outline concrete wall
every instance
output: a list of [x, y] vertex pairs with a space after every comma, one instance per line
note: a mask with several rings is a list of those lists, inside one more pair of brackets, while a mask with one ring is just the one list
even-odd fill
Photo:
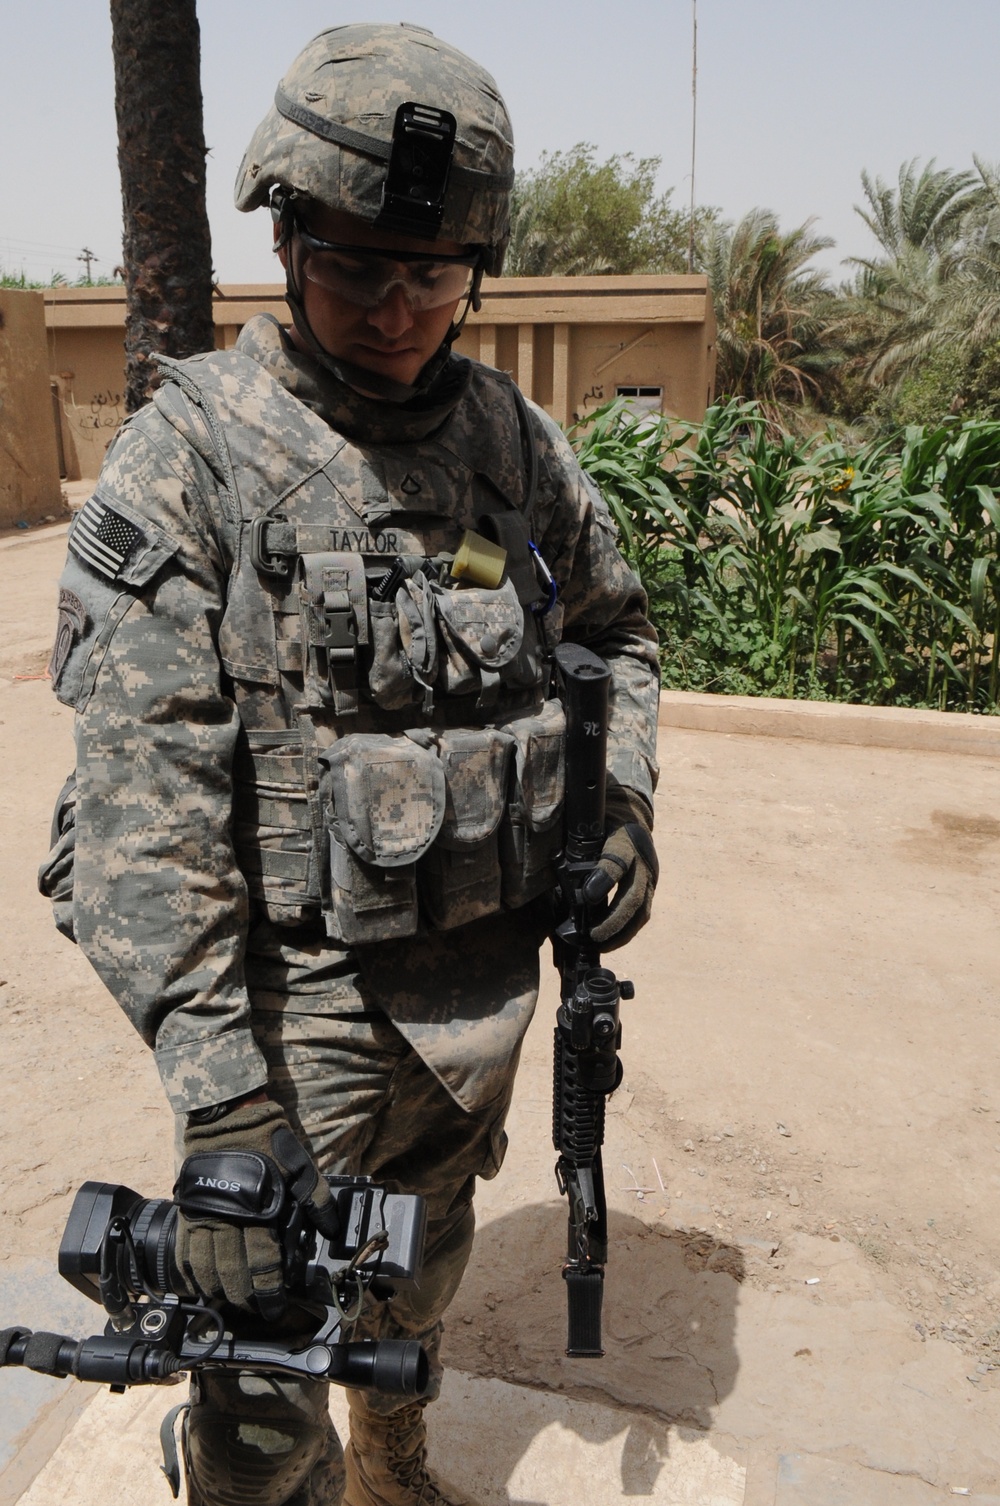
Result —
[[20, 522], [35, 523], [48, 516], [63, 513], [55, 421], [48, 365], [43, 296], [40, 292], [0, 288], [0, 529], [11, 528]]
[[61, 288], [45, 290], [45, 311], [48, 340], [49, 371], [58, 390], [61, 421], [61, 439], [68, 480], [97, 477], [108, 444], [124, 416], [124, 334], [125, 296], [123, 287], [99, 288]]
[[[508, 278], [484, 280], [482, 308], [471, 314], [456, 349], [511, 373], [525, 392], [562, 424], [571, 424], [627, 386], [661, 389], [661, 411], [685, 419], [700, 420], [712, 395], [715, 359], [715, 320], [705, 277], [652, 277]], [[45, 293], [51, 372], [59, 388], [67, 471], [70, 478], [96, 476], [108, 442], [123, 414], [125, 293], [118, 288], [51, 289]], [[263, 310], [288, 324], [289, 316], [281, 285], [223, 285], [213, 302], [217, 347], [232, 347], [244, 322]]]
[[616, 395], [618, 386], [661, 388], [660, 412], [698, 421], [713, 398], [716, 324], [705, 276], [666, 276], [485, 279], [481, 310], [471, 315], [456, 349], [511, 373], [525, 392], [564, 425], [573, 423]]
[[124, 347], [122, 330], [116, 327], [49, 330], [49, 349], [53, 380], [58, 391], [63, 449], [68, 479], [96, 477], [100, 470], [106, 448], [125, 415], [124, 398]]

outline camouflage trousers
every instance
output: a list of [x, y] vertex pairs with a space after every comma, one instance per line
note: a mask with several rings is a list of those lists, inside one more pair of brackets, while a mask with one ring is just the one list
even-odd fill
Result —
[[[472, 1113], [462, 1109], [370, 996], [348, 955], [265, 924], [252, 935], [247, 964], [255, 1035], [269, 1065], [269, 1092], [284, 1105], [292, 1125], [324, 1171], [368, 1175], [391, 1190], [421, 1193], [428, 1203], [428, 1229], [420, 1287], [368, 1308], [355, 1328], [355, 1338], [415, 1338], [424, 1345], [430, 1364], [429, 1400], [440, 1391], [442, 1317], [458, 1288], [473, 1245], [475, 1177], [492, 1178], [500, 1168], [506, 1147], [504, 1128], [519, 1052], [512, 1052], [497, 1096]], [[206, 1371], [193, 1388], [187, 1449], [189, 1502], [195, 1506], [340, 1506], [344, 1488], [343, 1451], [329, 1417], [327, 1383]], [[408, 1399], [369, 1392], [366, 1405], [390, 1414]], [[292, 1443], [297, 1442], [300, 1465], [286, 1494]], [[511, 988], [523, 987], [524, 968], [511, 968]], [[266, 1491], [269, 1471], [274, 1479], [274, 1494]]]

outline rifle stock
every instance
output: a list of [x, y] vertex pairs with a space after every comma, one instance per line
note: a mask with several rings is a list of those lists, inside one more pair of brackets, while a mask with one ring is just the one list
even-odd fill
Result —
[[553, 950], [561, 981], [561, 999], [555, 1031], [553, 1129], [557, 1184], [569, 1203], [568, 1247], [563, 1272], [567, 1285], [567, 1356], [600, 1358], [603, 1354], [601, 1325], [604, 1273], [607, 1256], [607, 1215], [601, 1155], [607, 1098], [621, 1082], [619, 999], [632, 996], [632, 986], [601, 965], [599, 950], [592, 940], [592, 927], [607, 907], [586, 902], [583, 888], [599, 857], [604, 841], [606, 758], [610, 670], [600, 658], [577, 644], [561, 644], [554, 653], [566, 717], [565, 849], [558, 865], [560, 920], [553, 933]]

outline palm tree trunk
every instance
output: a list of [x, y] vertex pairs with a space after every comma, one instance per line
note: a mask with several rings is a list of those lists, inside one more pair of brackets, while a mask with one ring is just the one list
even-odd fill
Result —
[[117, 119], [124, 222], [123, 256], [126, 290], [126, 411], [133, 412], [147, 401], [158, 382], [153, 355], [187, 356], [213, 347], [211, 246], [205, 195], [205, 149], [200, 78], [200, 36], [194, 0], [111, 0]]

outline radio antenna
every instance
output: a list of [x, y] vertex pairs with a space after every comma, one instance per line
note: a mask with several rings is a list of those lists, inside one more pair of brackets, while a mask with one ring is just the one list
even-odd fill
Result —
[[697, 0], [692, 0], [692, 107], [689, 235], [687, 269], [689, 274], [693, 273], [695, 226], [695, 175], [697, 100]]

